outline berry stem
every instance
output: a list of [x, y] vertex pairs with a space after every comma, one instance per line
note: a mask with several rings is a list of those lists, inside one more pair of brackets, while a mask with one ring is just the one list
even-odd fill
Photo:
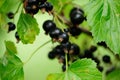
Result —
[[[60, 14], [60, 15], [54, 12], [54, 15], [57, 16], [58, 20], [63, 23], [70, 27], [72, 27], [73, 24], [68, 20], [67, 20], [63, 14]], [[84, 33], [92, 37], [92, 33], [89, 31], [81, 27], [79, 27], [83, 33]]]
[[33, 56], [38, 50], [47, 44], [51, 42], [51, 40], [48, 40], [48, 41], [39, 46], [34, 52], [32, 52], [30, 56], [27, 60], [27, 61], [24, 62], [25, 65]]
[[68, 69], [68, 60], [67, 53], [65, 53], [65, 57], [66, 63], [66, 72]]

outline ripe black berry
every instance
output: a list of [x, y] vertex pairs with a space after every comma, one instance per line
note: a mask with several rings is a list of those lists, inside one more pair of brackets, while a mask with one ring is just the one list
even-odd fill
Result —
[[48, 55], [49, 60], [50, 59], [54, 59], [56, 56], [56, 55], [55, 51], [50, 51]]
[[7, 14], [7, 15], [9, 19], [15, 18], [14, 17], [14, 13], [10, 12]]
[[98, 42], [97, 45], [102, 46], [106, 48], [107, 48], [107, 47], [106, 43], [102, 41], [103, 42]]
[[65, 53], [68, 53], [70, 49], [71, 45], [71, 43], [69, 42], [65, 42], [67, 43], [61, 43], [61, 47], [62, 47]]
[[94, 58], [93, 56], [92, 60], [94, 60], [97, 64], [98, 66], [100, 64], [100, 60], [97, 59], [99, 58]]
[[15, 38], [17, 39], [17, 44], [20, 40], [18, 33], [17, 31], [15, 34]]
[[73, 36], [77, 36], [80, 35], [81, 31], [82, 32], [80, 28], [78, 27], [71, 27], [69, 30], [71, 35]]
[[42, 3], [38, 5], [39, 9], [41, 9], [45, 8], [46, 10], [46, 3]]
[[16, 27], [14, 23], [10, 22], [8, 22], [8, 32], [13, 31], [11, 30], [15, 30]]
[[69, 37], [67, 33], [61, 33], [63, 34], [59, 35], [59, 42], [64, 43], [68, 42], [69, 38]]
[[56, 28], [51, 30], [50, 30], [49, 34], [52, 39], [54, 39], [58, 40], [60, 34], [61, 35], [62, 34], [62, 30], [58, 28]]
[[81, 10], [77, 9], [73, 9], [71, 13], [70, 11], [70, 18], [72, 23], [76, 25], [77, 24], [79, 24], [83, 22], [85, 18], [84, 16], [84, 12]]
[[35, 14], [39, 11], [38, 6], [34, 5], [27, 5], [25, 8], [26, 13], [33, 14]]
[[52, 11], [53, 7], [53, 6], [50, 2], [46, 2], [46, 11], [49, 12], [47, 11]]
[[62, 66], [62, 71], [65, 72], [66, 70], [66, 65], [64, 63]]
[[47, 1], [48, 0], [40, 0], [41, 3], [43, 3]]
[[80, 49], [78, 45], [74, 44], [71, 44], [70, 51], [69, 49], [69, 54], [78, 55], [80, 53]]
[[81, 14], [84, 14], [84, 11], [82, 9], [75, 7], [70, 11], [70, 16], [72, 16], [73, 12], [77, 12], [76, 11], [83, 13]]
[[55, 50], [55, 52], [58, 56], [59, 58], [59, 54], [60, 56], [65, 54], [62, 47], [60, 46], [62, 45], [57, 45], [53, 50], [54, 52]]
[[44, 22], [43, 25], [43, 29], [44, 29], [46, 34], [48, 34], [50, 30], [57, 28], [56, 27], [55, 23], [51, 20], [48, 20]]
[[97, 50], [97, 47], [95, 46], [91, 46], [90, 49], [91, 52], [93, 52]]
[[28, 0], [28, 4], [31, 5], [38, 5], [39, 4], [39, 0]]
[[111, 62], [110, 57], [111, 56], [105, 55], [104, 55], [102, 59], [104, 61], [102, 62], [109, 63]]
[[103, 71], [103, 67], [101, 66], [97, 66], [98, 69], [101, 73]]
[[93, 58], [94, 57], [92, 52], [89, 50], [85, 50], [84, 53], [84, 57], [91, 58]]

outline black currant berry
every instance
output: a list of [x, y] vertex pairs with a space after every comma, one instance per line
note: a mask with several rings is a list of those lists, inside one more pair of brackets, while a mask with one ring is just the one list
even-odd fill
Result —
[[84, 13], [84, 11], [82, 9], [75, 7], [70, 11], [70, 15], [71, 17], [73, 13], [77, 11], [82, 13], [83, 15]]
[[80, 53], [80, 49], [78, 45], [74, 44], [71, 44], [70, 51], [69, 49], [69, 54], [78, 55]]
[[98, 69], [101, 73], [103, 71], [103, 67], [101, 66], [97, 66]]
[[46, 10], [46, 3], [42, 3], [38, 5], [39, 9], [41, 9], [45, 8]]
[[69, 38], [68, 34], [64, 32], [64, 34], [63, 32], [60, 36], [59, 34], [59, 42], [64, 43], [68, 42]]
[[94, 58], [93, 53], [89, 50], [85, 50], [84, 53], [84, 57], [90, 58]]
[[54, 59], [56, 56], [56, 55], [55, 51], [50, 51], [48, 55], [49, 60], [50, 59]]
[[109, 63], [111, 62], [110, 57], [111, 56], [105, 55], [104, 55], [102, 59], [104, 61], [102, 62]]
[[62, 66], [62, 71], [65, 72], [66, 70], [66, 65], [64, 63]]
[[43, 3], [47, 1], [48, 0], [40, 0], [41, 3]]
[[28, 4], [31, 5], [38, 5], [39, 4], [39, 0], [28, 0]]
[[14, 17], [14, 13], [10, 12], [7, 14], [7, 15], [9, 19], [15, 18]]
[[53, 50], [56, 54], [56, 55], [59, 59], [59, 55], [60, 56], [65, 54], [61, 46], [62, 45], [57, 45]]
[[71, 10], [74, 12], [70, 12], [70, 18], [72, 23], [76, 25], [77, 25], [83, 22], [85, 18], [84, 15], [83, 11], [78, 9], [74, 9], [76, 10]]
[[102, 46], [106, 48], [107, 48], [107, 47], [106, 43], [102, 41], [103, 42], [98, 42], [97, 45]]
[[53, 7], [53, 6], [50, 2], [46, 2], [46, 11], [49, 12], [47, 11], [52, 11]]
[[15, 32], [15, 37], [17, 41], [17, 44], [20, 40], [18, 33], [19, 32]]
[[97, 47], [95, 46], [91, 46], [90, 49], [91, 52], [93, 52], [97, 50]]
[[14, 23], [12, 22], [8, 22], [8, 32], [15, 30], [16, 27]]
[[71, 27], [69, 30], [71, 35], [73, 36], [77, 36], [81, 34], [82, 31], [81, 30], [79, 27]]
[[62, 47], [65, 53], [68, 53], [70, 49], [71, 45], [71, 43], [69, 42], [65, 42], [67, 43], [61, 43], [61, 47]]
[[98, 66], [100, 64], [100, 60], [97, 59], [99, 58], [94, 58], [93, 56], [92, 60], [94, 60], [97, 64]]
[[48, 34], [50, 30], [57, 28], [56, 27], [55, 23], [51, 20], [48, 20], [44, 22], [43, 25], [43, 29], [44, 29], [46, 34]]
[[58, 40], [60, 34], [61, 35], [62, 34], [62, 30], [58, 28], [56, 28], [51, 30], [50, 30], [49, 34], [52, 39], [54, 39]]
[[25, 8], [26, 13], [33, 14], [39, 13], [37, 12], [39, 11], [38, 6], [34, 5], [27, 5]]

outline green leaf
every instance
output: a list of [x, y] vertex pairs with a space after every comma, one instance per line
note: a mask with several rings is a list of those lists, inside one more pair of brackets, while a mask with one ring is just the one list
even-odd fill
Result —
[[47, 78], [47, 80], [64, 80], [64, 76], [65, 77], [64, 73], [58, 73], [54, 74], [49, 74]]
[[34, 19], [31, 15], [22, 13], [21, 14], [17, 24], [17, 30], [20, 38], [23, 43], [25, 44], [29, 43], [33, 43], [36, 37], [36, 35], [40, 34], [39, 33], [39, 29], [38, 24], [35, 18]]
[[108, 74], [106, 80], [120, 80], [120, 69], [117, 69]]
[[7, 19], [6, 20], [7, 16], [6, 18], [5, 14], [0, 13], [0, 29], [1, 27], [5, 27], [5, 26]]
[[48, 80], [102, 80], [102, 74], [98, 71], [96, 67], [96, 63], [90, 59], [85, 59], [87, 58], [79, 60], [78, 60], [71, 64], [67, 72], [59, 74], [50, 74], [47, 79]]
[[23, 0], [0, 0], [0, 12], [5, 13], [12, 12], [10, 11], [15, 12], [16, 11], [20, 3], [21, 5], [22, 1]]
[[98, 42], [105, 41], [110, 49], [116, 53], [120, 53], [120, 35], [119, 37], [120, 31], [120, 0], [90, 0], [90, 2], [86, 5], [85, 10], [85, 11], [87, 15], [87, 21], [90, 26], [91, 30], [92, 33], [95, 41]]
[[2, 59], [0, 59], [0, 68], [1, 72], [0, 70], [0, 76], [1, 80], [24, 80], [24, 79], [23, 64], [21, 60], [15, 55], [14, 51], [10, 51], [11, 47], [10, 49], [11, 45], [10, 47], [9, 44], [13, 44], [14, 43], [7, 41], [9, 42], [6, 41], [5, 43], [6, 47], [6, 51]]
[[6, 47], [8, 51], [16, 54], [17, 52], [15, 45], [14, 46], [13, 42], [9, 41], [6, 41], [6, 45], [8, 45]]
[[47, 1], [51, 2], [54, 7], [54, 10], [59, 13], [60, 11], [61, 13], [62, 8], [67, 5], [65, 4], [72, 1], [73, 0], [49, 0]]
[[81, 0], [72, 0], [72, 3], [82, 6], [88, 3], [90, 1], [88, 0], [83, 0], [85, 1]]

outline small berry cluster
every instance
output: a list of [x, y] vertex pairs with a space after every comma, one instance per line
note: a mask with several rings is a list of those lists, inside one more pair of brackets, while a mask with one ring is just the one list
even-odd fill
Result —
[[[57, 58], [61, 64], [62, 63], [63, 63], [62, 70], [65, 71], [66, 69], [65, 53], [66, 54], [67, 54], [68, 59], [67, 57], [68, 62], [71, 61], [75, 60], [74, 59], [74, 56], [79, 55], [80, 51], [80, 50], [79, 46], [73, 43], [70, 43], [69, 40], [69, 34], [68, 36], [67, 32], [60, 30], [62, 29], [57, 28], [55, 23], [51, 20], [48, 20], [43, 23], [43, 28], [45, 32], [45, 34], [49, 35], [52, 39], [53, 42], [57, 42], [56, 41], [60, 43], [60, 45], [58, 45], [54, 48], [53, 49], [53, 50], [49, 52], [48, 57], [51, 59]], [[67, 65], [69, 65], [68, 63]]]
[[[7, 23], [8, 27], [8, 33], [16, 29], [16, 25], [12, 22], [9, 22]], [[7, 15], [7, 16], [9, 19], [13, 19], [15, 14], [11, 12], [10, 11]], [[20, 39], [17, 32], [15, 32], [15, 37], [17, 41], [17, 44], [20, 40]]]
[[77, 9], [76, 7], [72, 9], [70, 13], [70, 19], [73, 25], [69, 28], [68, 29], [69, 33], [73, 36], [77, 36], [81, 34], [82, 31], [81, 30], [79, 27], [79, 23], [80, 25], [86, 18], [84, 16], [84, 11], [82, 9], [78, 8]]
[[38, 13], [39, 9], [43, 12], [47, 11], [47, 12], [51, 13], [52, 9], [53, 9], [53, 5], [49, 2], [46, 1], [48, 0], [25, 0], [24, 3], [24, 8], [26, 13], [33, 15], [37, 13]]

